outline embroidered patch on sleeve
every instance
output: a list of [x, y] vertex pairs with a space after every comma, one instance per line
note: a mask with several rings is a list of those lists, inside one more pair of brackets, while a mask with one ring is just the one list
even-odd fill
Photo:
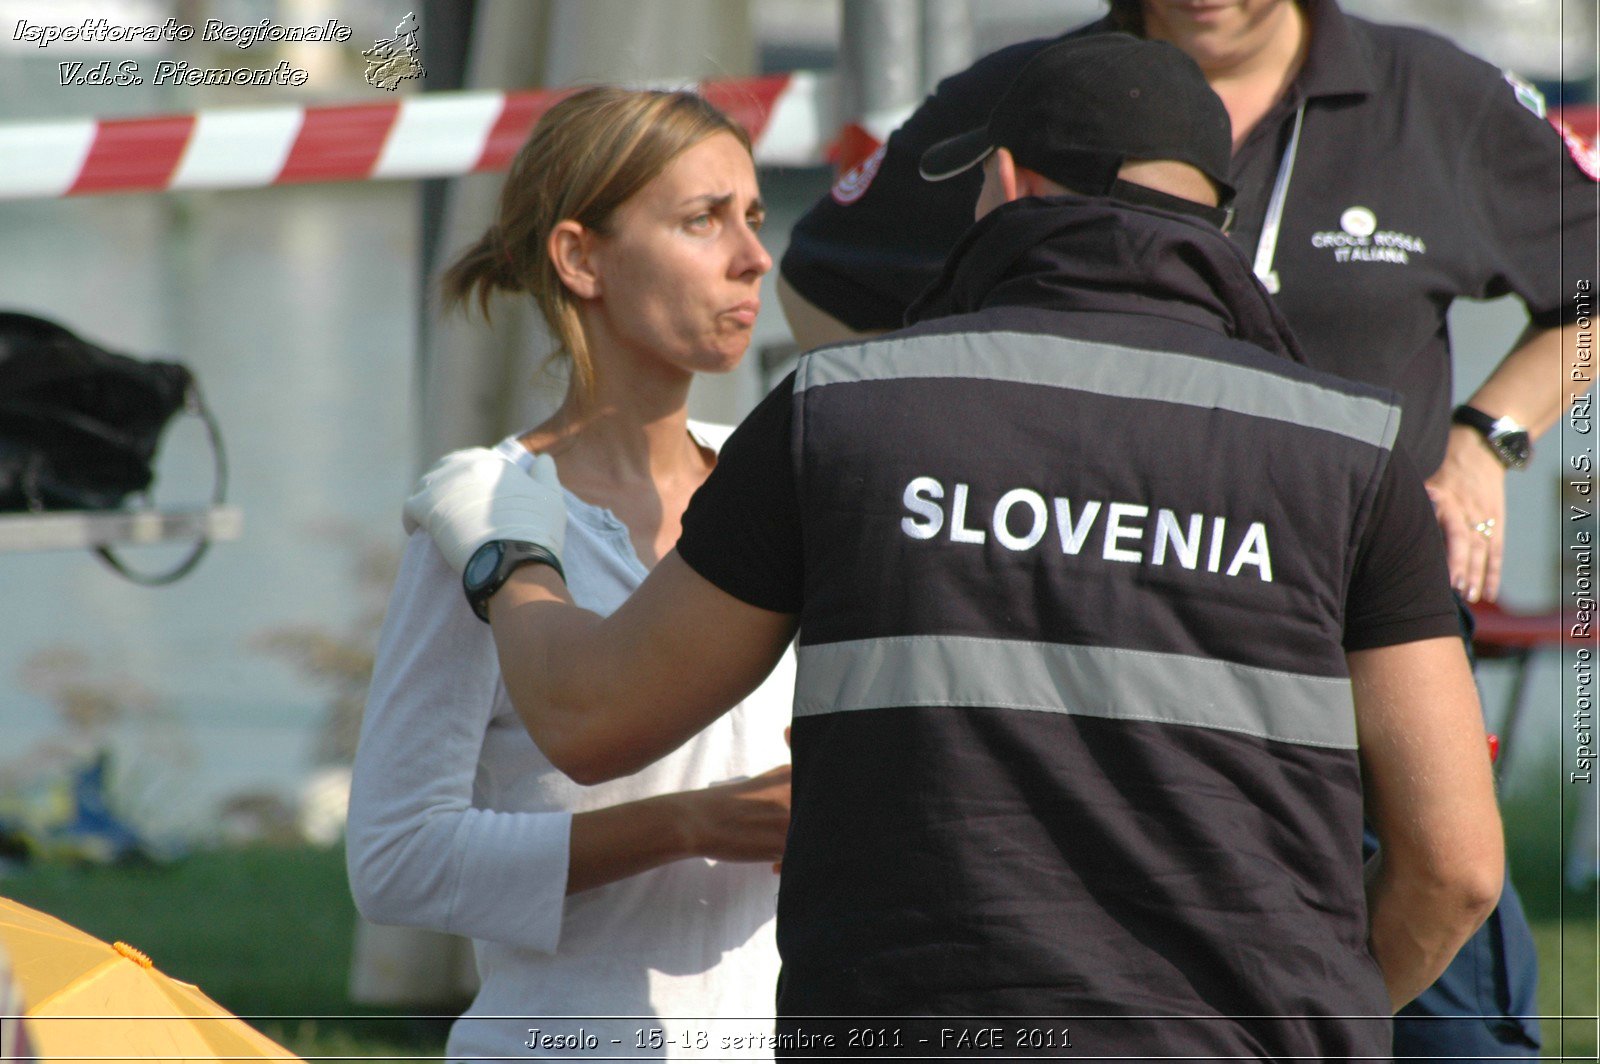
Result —
[[1517, 100], [1522, 106], [1540, 118], [1547, 117], [1547, 110], [1544, 96], [1535, 86], [1511, 71], [1502, 71], [1505, 80], [1514, 92]]
[[842, 206], [846, 206], [858, 200], [867, 190], [878, 171], [886, 152], [886, 145], [881, 145], [861, 162], [845, 171], [837, 180], [831, 190], [833, 200]]

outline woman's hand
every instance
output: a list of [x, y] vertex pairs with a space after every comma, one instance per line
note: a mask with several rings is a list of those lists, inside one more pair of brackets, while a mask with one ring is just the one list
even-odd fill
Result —
[[783, 855], [790, 815], [791, 765], [781, 765], [752, 778], [676, 795], [690, 851], [699, 856], [717, 860], [742, 862], [779, 861]]
[[1505, 468], [1473, 429], [1457, 426], [1450, 431], [1444, 462], [1425, 485], [1444, 536], [1452, 585], [1467, 601], [1496, 600], [1499, 590], [1505, 534]]
[[791, 766], [783, 765], [755, 777], [693, 791], [672, 793], [577, 814], [572, 819], [567, 890], [568, 895], [624, 879], [678, 860], [697, 857], [736, 862], [776, 861], [782, 857], [789, 820]]

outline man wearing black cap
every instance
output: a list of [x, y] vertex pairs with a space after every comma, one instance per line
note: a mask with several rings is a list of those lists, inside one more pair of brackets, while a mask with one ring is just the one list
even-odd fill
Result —
[[[533, 563], [485, 588], [508, 692], [544, 753], [582, 782], [626, 774], [675, 747], [758, 683], [799, 627], [792, 818], [779, 902], [781, 1048], [809, 1055], [1036, 1053], [1100, 1057], [1385, 1058], [1391, 1012], [1434, 977], [1495, 901], [1503, 858], [1482, 725], [1448, 593], [1442, 547], [1419, 478], [1393, 446], [1399, 417], [1394, 394], [1309, 371], [1268, 297], [1225, 235], [1228, 117], [1192, 62], [1169, 45], [1109, 36], [1054, 45], [1026, 65], [986, 126], [929, 150], [922, 166], [934, 178], [983, 165], [978, 217], [904, 331], [811, 352], [736, 432], [685, 516], [683, 538], [627, 604], [603, 621], [568, 605], [558, 568]], [[447, 457], [406, 506], [458, 567], [486, 540], [532, 541], [531, 558], [558, 556], [562, 494], [480, 450]], [[1385, 850], [1364, 877], [1360, 853], [1362, 791]]]
[[[1116, 35], [1075, 48], [1048, 52], [1039, 66], [1027, 66], [993, 110], [989, 123], [931, 146], [921, 161], [922, 178], [936, 182], [955, 177], [984, 162], [1004, 145], [1013, 164], [1006, 172], [1022, 166], [1058, 186], [1056, 191], [1101, 196], [1201, 217], [1225, 231], [1230, 212], [1217, 202], [1234, 194], [1226, 179], [1229, 167], [1229, 118], [1215, 94], [1192, 83], [1192, 64], [1180, 62], [1167, 48], [1155, 48], [1126, 35]], [[1062, 56], [1078, 56], [1083, 66], [1069, 71], [1069, 85], [1052, 86], [1043, 72], [1059, 72]], [[980, 219], [1001, 204], [991, 199], [1002, 185], [986, 182], [976, 212]], [[1084, 106], [1083, 87], [1096, 89], [1095, 107]], [[1136, 75], [1120, 66], [1128, 63], [1142, 64]], [[1161, 190], [1174, 182], [1176, 194]]]
[[[1534, 86], [1420, 28], [1373, 23], [1345, 12], [1337, 0], [1108, 0], [1108, 16], [1071, 32], [1077, 37], [1121, 30], [1172, 42], [1196, 60], [1230, 111], [1235, 144], [1228, 178], [1237, 191], [1231, 239], [1243, 249], [1316, 368], [1399, 391], [1404, 414], [1398, 444], [1426, 478], [1447, 543], [1451, 579], [1466, 602], [1497, 599], [1503, 551], [1534, 524], [1507, 510], [1506, 493], [1529, 462], [1530, 445], [1558, 423], [1593, 375], [1572, 370], [1587, 354], [1573, 293], [1594, 285], [1600, 153], [1557, 119]], [[845, 172], [792, 229], [776, 287], [801, 348], [902, 325], [908, 304], [931, 282], [968, 224], [978, 176], [929, 184], [917, 171], [925, 147], [980, 122], [1023, 63], [1053, 41], [1045, 38], [1005, 46], [944, 81], [873, 155]], [[1499, 907], [1440, 980], [1397, 1017], [1395, 1055], [1456, 1060], [1538, 1056], [1537, 956], [1527, 920], [1509, 879]], [[1447, 312], [1455, 301], [1509, 293], [1530, 313], [1529, 326], [1489, 377], [1466, 379]]]

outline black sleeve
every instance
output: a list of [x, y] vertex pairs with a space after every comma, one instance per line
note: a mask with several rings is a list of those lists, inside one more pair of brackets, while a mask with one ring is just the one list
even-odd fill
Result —
[[897, 329], [902, 326], [906, 309], [938, 274], [950, 249], [971, 224], [982, 177], [978, 169], [939, 183], [924, 182], [917, 169], [922, 152], [933, 143], [984, 124], [994, 103], [1027, 60], [1055, 39], [1039, 39], [1013, 45], [986, 56], [965, 71], [949, 77], [888, 140], [881, 154], [847, 173], [794, 226], [781, 266], [782, 276], [804, 299], [856, 331]]
[[1485, 288], [1476, 295], [1486, 298], [1513, 292], [1526, 303], [1536, 326], [1551, 327], [1575, 320], [1579, 304], [1574, 298], [1580, 278], [1594, 283], [1597, 226], [1596, 163], [1592, 148], [1570, 133], [1564, 134], [1542, 115], [1543, 102], [1531, 87], [1514, 81], [1490, 67], [1482, 73], [1492, 80], [1459, 169], [1472, 231], [1481, 242], [1480, 252], [1488, 265]]
[[791, 445], [792, 403], [794, 376], [791, 372], [751, 413], [725, 442], [713, 472], [693, 496], [683, 518], [677, 553], [702, 577], [743, 602], [775, 612], [799, 613], [801, 602], [803, 562], [799, 507]]
[[1450, 585], [1443, 539], [1420, 477], [1406, 452], [1396, 449], [1385, 467], [1359, 544], [1347, 600], [1344, 647], [1348, 651], [1378, 648], [1442, 636], [1461, 635], [1459, 614]]

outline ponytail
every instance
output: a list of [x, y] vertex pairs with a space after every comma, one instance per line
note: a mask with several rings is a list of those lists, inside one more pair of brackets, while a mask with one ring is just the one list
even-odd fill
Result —
[[702, 97], [690, 92], [638, 91], [605, 86], [583, 90], [559, 102], [542, 117], [516, 157], [502, 189], [495, 223], [445, 270], [440, 281], [444, 306], [450, 310], [475, 301], [487, 321], [490, 295], [496, 291], [531, 293], [557, 343], [549, 357], [570, 357], [573, 383], [582, 398], [592, 395], [595, 375], [576, 298], [561, 280], [546, 248], [558, 222], [570, 220], [601, 234], [618, 208], [659, 174], [681, 153], [718, 132], [733, 135], [749, 152], [751, 144], [744, 130]]

